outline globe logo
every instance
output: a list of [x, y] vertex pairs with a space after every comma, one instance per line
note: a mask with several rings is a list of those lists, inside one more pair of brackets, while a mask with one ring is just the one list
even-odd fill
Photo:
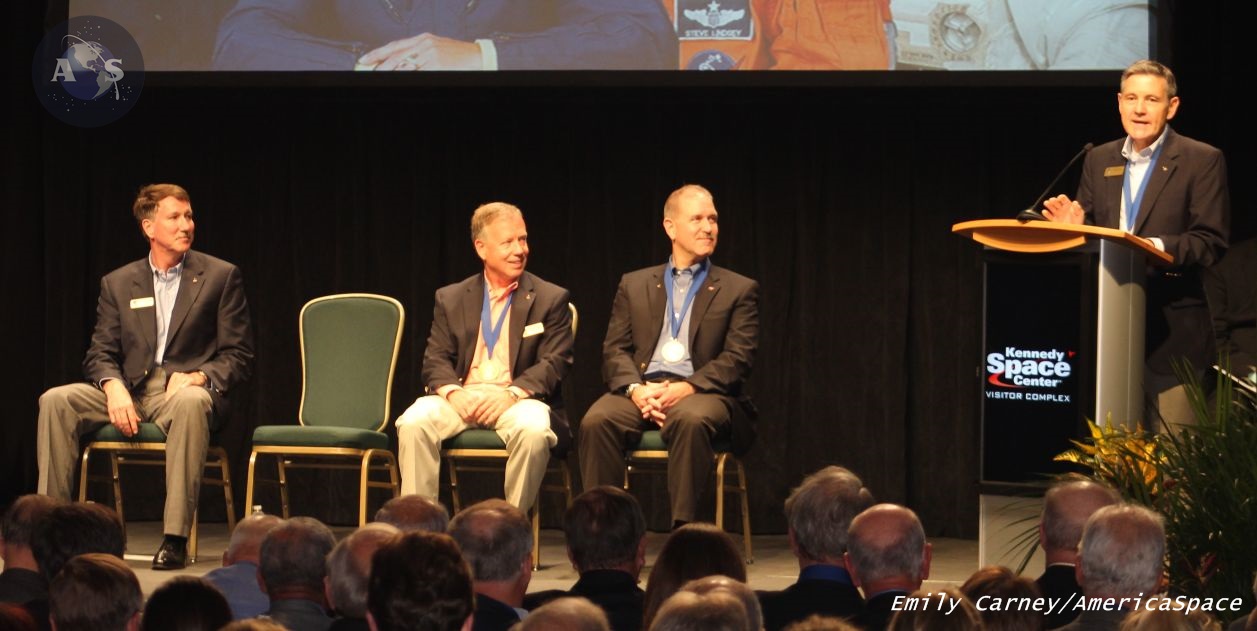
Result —
[[112, 89], [112, 95], [115, 100], [121, 99], [117, 84], [125, 75], [121, 67], [121, 60], [114, 57], [108, 49], [98, 42], [85, 40], [70, 33], [63, 39], [69, 44], [63, 54], [58, 60], [58, 71], [53, 75], [64, 90], [71, 95], [82, 100], [94, 100]]
[[143, 55], [131, 34], [115, 22], [98, 16], [85, 15], [72, 17], [47, 32], [36, 50], [32, 65], [32, 83], [37, 97], [49, 114], [65, 123], [78, 127], [92, 128], [108, 124], [120, 119], [136, 105], [142, 90], [145, 76]]

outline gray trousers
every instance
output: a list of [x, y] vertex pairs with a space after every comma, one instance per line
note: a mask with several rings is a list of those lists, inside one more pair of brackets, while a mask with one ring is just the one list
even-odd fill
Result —
[[733, 399], [716, 394], [698, 393], [684, 398], [669, 411], [663, 428], [643, 420], [635, 404], [627, 396], [608, 393], [597, 400], [583, 418], [579, 429], [578, 450], [583, 485], [586, 490], [602, 485], [623, 486], [625, 465], [624, 456], [626, 445], [639, 441], [643, 430], [659, 429], [669, 451], [667, 470], [672, 520], [688, 521], [695, 520], [697, 503], [712, 472], [715, 454], [711, 443], [717, 433], [730, 433]]
[[[206, 388], [191, 386], [183, 388], [167, 398], [164, 391], [165, 372], [157, 368], [144, 385], [142, 395], [132, 394], [137, 412], [143, 422], [154, 422], [167, 436], [165, 451], [166, 497], [164, 513], [164, 534], [188, 537], [197, 505], [209, 439], [209, 420], [212, 413], [212, 399]], [[37, 439], [37, 455], [39, 470], [38, 493], [62, 499], [72, 499], [73, 477], [78, 458], [80, 437], [109, 423], [105, 392], [91, 384], [77, 383], [52, 388], [40, 396]]]

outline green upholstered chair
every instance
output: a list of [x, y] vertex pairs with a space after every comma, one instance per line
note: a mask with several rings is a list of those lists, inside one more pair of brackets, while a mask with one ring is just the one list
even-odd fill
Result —
[[[732, 453], [732, 447], [728, 439], [714, 441], [716, 490], [715, 525], [723, 530], [725, 501], [725, 493], [736, 493], [740, 496], [743, 538], [745, 559], [748, 564], [753, 562], [748, 494], [745, 470], [743, 462]], [[659, 430], [649, 430], [643, 432], [639, 443], [627, 449], [624, 489], [630, 490], [630, 475], [636, 473], [647, 473], [664, 472], [656, 466], [649, 470], [637, 470], [642, 464], [666, 465], [668, 458], [668, 450]], [[736, 476], [733, 481], [726, 480], [729, 474]], [[729, 471], [727, 466], [732, 461], [734, 471]]]
[[[441, 456], [446, 462], [454, 513], [460, 512], [462, 503], [459, 490], [458, 477], [459, 472], [504, 472], [508, 455], [504, 443], [495, 431], [487, 429], [469, 429], [442, 442]], [[570, 506], [572, 499], [571, 474], [566, 462], [567, 450], [571, 443], [561, 439], [552, 452], [539, 494], [547, 492], [555, 492], [564, 494], [565, 506]], [[533, 534], [533, 569], [540, 569], [540, 536], [539, 499], [531, 510]], [[575, 306], [569, 303], [572, 320], [571, 329], [574, 337], [578, 327], [578, 313]]]
[[[276, 457], [283, 518], [290, 516], [287, 470], [296, 468], [347, 469], [359, 471], [359, 524], [367, 524], [368, 489], [372, 488], [390, 489], [394, 498], [399, 494], [398, 466], [383, 430], [388, 421], [392, 383], [404, 324], [404, 308], [392, 297], [368, 294], [340, 294], [315, 298], [303, 306], [299, 317], [303, 386], [297, 425], [259, 426], [254, 431], [248, 473], [246, 504], [253, 506], [256, 464], [260, 454]], [[388, 481], [373, 481], [371, 473], [387, 473]]]
[[[104, 481], [112, 483], [115, 510], [125, 526], [120, 470], [124, 466], [160, 466], [164, 468], [166, 436], [154, 423], [140, 423], [137, 435], [126, 437], [112, 425], [107, 425], [93, 433], [82, 453], [80, 471], [79, 502], [87, 501], [88, 481]], [[202, 483], [223, 488], [229, 531], [233, 530], [236, 522], [228, 458], [225, 449], [212, 443], [215, 437], [211, 434], [211, 444], [208, 448]], [[89, 476], [89, 461], [93, 452], [105, 452], [110, 456], [111, 477]], [[189, 562], [195, 562], [197, 557], [198, 533], [198, 519], [194, 513], [189, 539]]]

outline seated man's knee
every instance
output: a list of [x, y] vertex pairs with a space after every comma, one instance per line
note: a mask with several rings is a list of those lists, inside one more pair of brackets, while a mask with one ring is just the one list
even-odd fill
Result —
[[439, 396], [425, 396], [418, 399], [397, 419], [396, 424], [399, 432], [405, 427], [410, 427], [430, 421], [439, 415], [441, 406], [447, 404]]
[[171, 396], [170, 401], [172, 408], [179, 411], [201, 413], [207, 415], [212, 411], [213, 400], [208, 390], [202, 387], [191, 386], [176, 390]]

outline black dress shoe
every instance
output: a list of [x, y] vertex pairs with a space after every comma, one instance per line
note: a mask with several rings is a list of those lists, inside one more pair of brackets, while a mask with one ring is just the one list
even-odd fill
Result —
[[187, 560], [186, 544], [168, 540], [164, 540], [161, 546], [154, 557], [152, 565], [152, 570], [176, 570], [185, 568]]

